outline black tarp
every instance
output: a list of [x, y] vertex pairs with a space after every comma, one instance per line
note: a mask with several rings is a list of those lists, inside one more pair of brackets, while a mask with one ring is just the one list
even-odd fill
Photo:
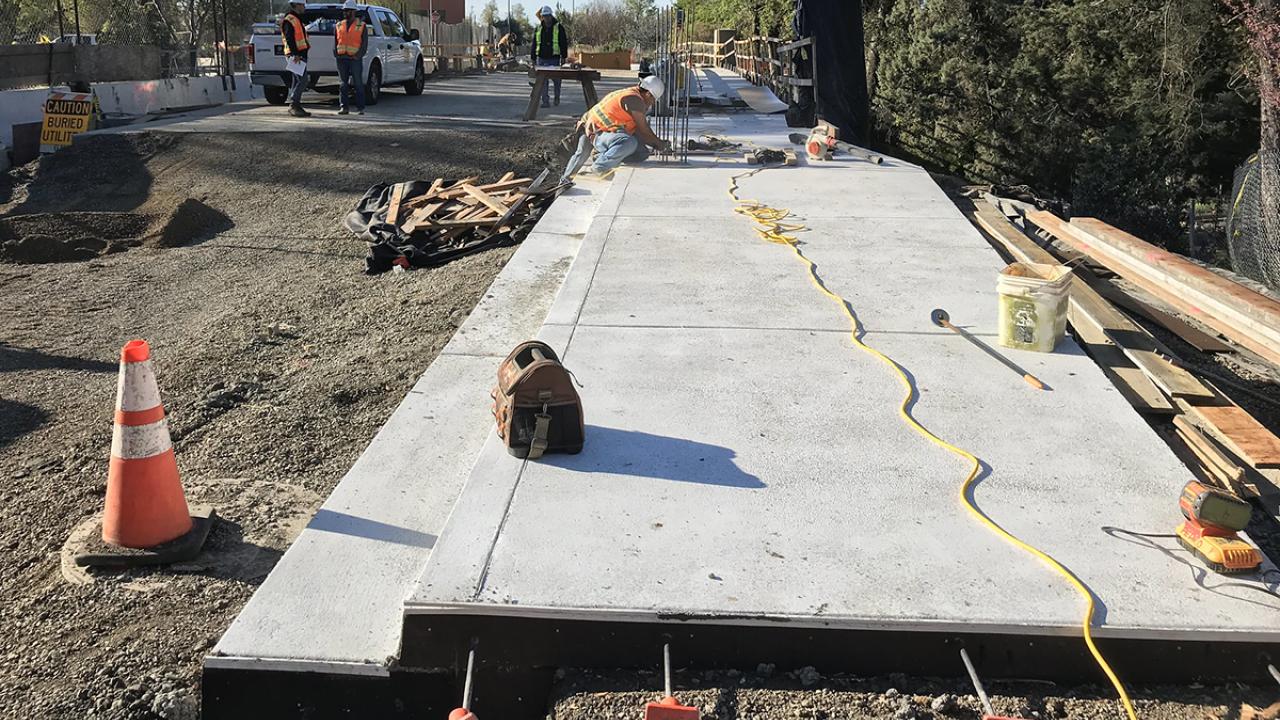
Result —
[[[395, 184], [380, 183], [371, 187], [343, 221], [346, 228], [370, 244], [366, 264], [366, 274], [376, 274], [388, 271], [396, 264], [415, 267], [434, 267], [478, 251], [516, 242], [511, 232], [472, 233], [447, 241], [441, 239], [442, 232], [423, 232], [405, 233], [402, 228], [387, 222], [387, 214]], [[404, 183], [403, 200], [410, 200], [428, 191], [432, 181], [411, 181]], [[444, 185], [449, 186], [457, 181], [449, 180]]]
[[[814, 37], [813, 54], [808, 56], [812, 64], [811, 74], [815, 77], [814, 93], [819, 118], [839, 128], [841, 140], [864, 145], [868, 139], [868, 93], [866, 83], [863, 23], [861, 5], [857, 0], [796, 0], [795, 29], [797, 38]], [[813, 97], [802, 93], [805, 99]]]

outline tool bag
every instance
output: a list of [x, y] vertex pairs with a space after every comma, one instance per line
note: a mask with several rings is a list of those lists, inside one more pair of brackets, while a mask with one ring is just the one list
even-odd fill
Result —
[[509, 454], [522, 458], [536, 459], [549, 452], [579, 453], [584, 445], [584, 421], [581, 401], [570, 374], [560, 362], [555, 352], [547, 344], [537, 341], [527, 341], [517, 346], [499, 366], [497, 384], [491, 393], [493, 400], [492, 410], [496, 423], [498, 436], [504, 439]]

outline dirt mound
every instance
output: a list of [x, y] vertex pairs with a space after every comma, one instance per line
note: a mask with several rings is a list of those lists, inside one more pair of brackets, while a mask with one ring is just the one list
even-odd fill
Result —
[[150, 247], [177, 247], [207, 238], [234, 226], [226, 215], [196, 199], [186, 198], [167, 212], [71, 212], [39, 213], [0, 218], [0, 260], [15, 263], [48, 263], [81, 261], [143, 245]]

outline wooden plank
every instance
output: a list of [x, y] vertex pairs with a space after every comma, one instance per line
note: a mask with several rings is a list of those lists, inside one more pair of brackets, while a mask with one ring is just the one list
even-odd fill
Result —
[[1050, 213], [1028, 212], [1027, 219], [1048, 230], [1075, 250], [1086, 253], [1126, 279], [1177, 309], [1272, 363], [1280, 365], [1280, 303], [1093, 218], [1077, 218], [1068, 224]]
[[497, 182], [498, 185], [511, 180], [515, 178], [515, 174], [513, 171], [509, 171], [503, 175]]
[[[1190, 397], [1212, 398], [1216, 394], [1187, 371], [1174, 365], [1165, 357], [1166, 351], [1142, 328], [1110, 304], [1084, 282], [1075, 270], [1070, 287], [1069, 320], [1074, 328], [1086, 326], [1102, 330], [1165, 394]], [[1017, 259], [1024, 262], [1058, 264], [1057, 259], [1046, 250], [1037, 245], [1006, 220], [1003, 215], [986, 203], [974, 203], [978, 210], [974, 213], [976, 222], [994, 236]]]
[[1085, 278], [1087, 282], [1110, 302], [1160, 325], [1176, 335], [1201, 352], [1221, 353], [1234, 351], [1232, 346], [1176, 317], [1139, 300], [1104, 280]]
[[1152, 382], [1149, 376], [1130, 359], [1100, 328], [1090, 323], [1077, 320], [1071, 324], [1078, 341], [1121, 394], [1140, 413], [1154, 415], [1176, 415], [1178, 411], [1167, 396]]
[[393, 226], [397, 224], [402, 200], [405, 188], [405, 183], [397, 183], [393, 188], [389, 207], [386, 216], [386, 221]]
[[413, 213], [409, 220], [401, 226], [401, 230], [407, 233], [412, 233], [417, 229], [417, 225], [427, 220], [445, 204], [442, 202], [436, 202], [417, 209]]
[[1220, 486], [1238, 496], [1245, 496], [1253, 493], [1243, 483], [1247, 472], [1223, 452], [1188, 419], [1180, 415], [1172, 419], [1177, 432], [1204, 467]]
[[[1212, 405], [1198, 404], [1182, 401], [1179, 406], [1196, 421], [1198, 425], [1221, 442], [1232, 452], [1256, 468], [1280, 468], [1280, 440], [1247, 412], [1233, 404], [1218, 404]], [[1231, 402], [1224, 397], [1221, 402]]]
[[500, 216], [505, 215], [509, 208], [505, 205], [499, 202], [487, 193], [472, 185], [465, 185], [463, 188], [465, 192], [494, 211]]
[[419, 207], [429, 203], [434, 200], [443, 187], [443, 179], [437, 178], [423, 195], [418, 196], [402, 203], [402, 210], [409, 208]]

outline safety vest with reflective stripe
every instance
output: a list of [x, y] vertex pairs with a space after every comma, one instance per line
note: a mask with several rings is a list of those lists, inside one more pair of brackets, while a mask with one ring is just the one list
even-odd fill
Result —
[[363, 21], [358, 19], [351, 23], [345, 20], [338, 22], [335, 31], [335, 51], [338, 56], [353, 57], [359, 55], [366, 25]]
[[[551, 27], [552, 37], [552, 55], [556, 57], [561, 57], [559, 23], [554, 21]], [[540, 53], [542, 45], [541, 37], [544, 26], [540, 24], [535, 30], [534, 45], [534, 53]]]
[[[292, 13], [289, 13], [284, 16], [282, 23], [288, 23], [292, 24], [294, 31], [294, 38], [296, 49], [300, 52], [305, 51], [309, 49], [309, 41], [305, 27], [298, 16]], [[284, 44], [284, 53], [288, 55], [292, 54], [287, 41]]]
[[636, 127], [636, 122], [629, 111], [624, 108], [623, 101], [629, 97], [641, 98], [641, 90], [633, 87], [611, 92], [584, 115], [583, 121], [590, 126], [597, 132], [615, 132], [622, 131], [628, 134], [634, 134]]

